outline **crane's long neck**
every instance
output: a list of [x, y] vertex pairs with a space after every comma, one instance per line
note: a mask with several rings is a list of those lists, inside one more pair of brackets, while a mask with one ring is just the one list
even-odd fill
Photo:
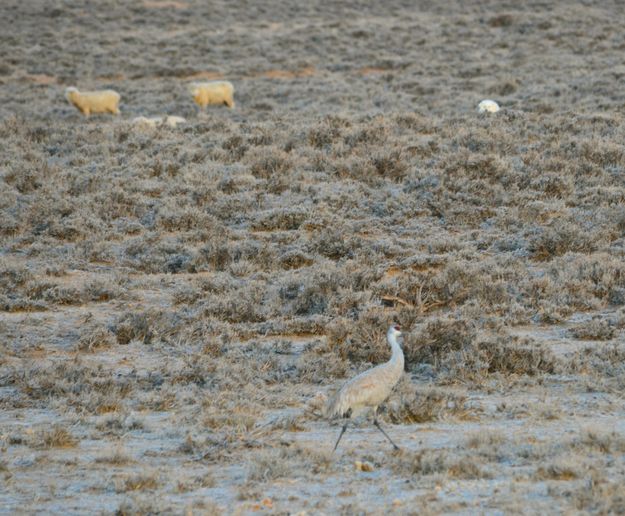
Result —
[[390, 362], [396, 364], [399, 368], [403, 369], [404, 363], [404, 357], [403, 352], [394, 334], [388, 336], [388, 341], [390, 345], [392, 350], [392, 354]]

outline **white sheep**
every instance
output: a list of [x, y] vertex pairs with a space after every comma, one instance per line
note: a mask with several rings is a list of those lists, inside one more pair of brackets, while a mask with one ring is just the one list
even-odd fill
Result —
[[500, 106], [495, 101], [486, 99], [481, 101], [478, 105], [478, 113], [495, 113], [500, 110]]
[[211, 82], [190, 83], [190, 92], [195, 102], [203, 109], [210, 105], [225, 105], [232, 109], [235, 105], [233, 96], [234, 90], [233, 85], [227, 81], [209, 81]]
[[178, 116], [162, 116], [148, 117], [140, 116], [133, 119], [132, 122], [135, 125], [141, 125], [139, 126], [154, 128], [158, 126], [166, 125], [169, 127], [174, 128], [181, 124], [186, 123], [186, 119], [182, 117]]
[[68, 101], [72, 104], [86, 116], [88, 116], [92, 113], [111, 113], [115, 115], [120, 115], [119, 104], [121, 95], [113, 90], [88, 91], [80, 92], [76, 87], [68, 87], [65, 91], [65, 95]]
[[168, 126], [173, 128], [177, 127], [177, 125], [186, 123], [187, 122], [185, 118], [184, 117], [176, 116], [167, 116], [164, 122]]
[[133, 119], [132, 122], [133, 124], [148, 127], [155, 127], [163, 122], [162, 117], [148, 117], [140, 116]]

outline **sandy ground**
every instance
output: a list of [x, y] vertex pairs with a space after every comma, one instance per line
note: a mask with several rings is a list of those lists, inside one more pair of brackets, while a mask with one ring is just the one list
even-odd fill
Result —
[[[0, 4], [0, 371], [0, 512], [79, 514], [384, 514], [625, 513], [625, 213], [624, 78], [625, 18], [618, 2], [376, 2], [204, 2], [200, 1], [46, 2], [27, 0]], [[405, 327], [406, 372], [379, 417], [401, 450], [396, 453], [366, 419], [354, 423], [333, 455], [339, 424], [323, 418], [323, 404], [350, 376], [389, 358], [384, 332], [391, 320]], [[97, 115], [85, 119], [62, 96], [70, 84], [83, 89], [113, 88], [121, 93], [121, 116]], [[234, 82], [236, 108], [212, 107], [201, 114], [186, 91], [189, 81], [223, 79]], [[135, 116], [183, 115], [188, 121], [176, 128], [133, 125]], [[488, 97], [504, 108], [494, 115], [478, 115], [476, 105]]]

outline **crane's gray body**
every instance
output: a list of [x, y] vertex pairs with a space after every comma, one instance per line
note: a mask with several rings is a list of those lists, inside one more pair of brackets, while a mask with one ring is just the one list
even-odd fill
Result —
[[404, 369], [404, 356], [401, 348], [397, 340], [402, 333], [392, 325], [387, 332], [387, 338], [392, 350], [392, 355], [389, 361], [366, 371], [349, 380], [330, 401], [327, 408], [327, 416], [332, 417], [350, 417], [355, 418], [369, 410], [373, 410], [374, 414], [378, 406], [388, 398], [401, 377]]

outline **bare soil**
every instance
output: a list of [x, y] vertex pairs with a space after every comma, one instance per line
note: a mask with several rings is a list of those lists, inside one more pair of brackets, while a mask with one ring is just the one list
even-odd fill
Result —
[[[625, 513], [625, 108], [625, 18], [619, 2], [341, 2], [65, 1], [5, 0], [0, 6], [0, 513], [231, 514]], [[390, 357], [383, 335], [392, 320], [405, 328], [406, 373], [379, 417], [402, 451], [395, 452], [368, 420], [356, 421], [334, 454], [330, 453], [341, 426], [322, 417], [323, 402], [351, 376]], [[69, 85], [84, 89], [113, 88], [122, 94], [121, 115], [84, 117], [63, 99]], [[222, 79], [234, 82], [236, 109], [214, 107], [200, 114], [185, 88], [188, 81]], [[134, 116], [186, 116], [187, 123], [176, 128], [133, 126]], [[484, 97], [499, 101], [503, 111], [486, 117], [475, 110]]]

